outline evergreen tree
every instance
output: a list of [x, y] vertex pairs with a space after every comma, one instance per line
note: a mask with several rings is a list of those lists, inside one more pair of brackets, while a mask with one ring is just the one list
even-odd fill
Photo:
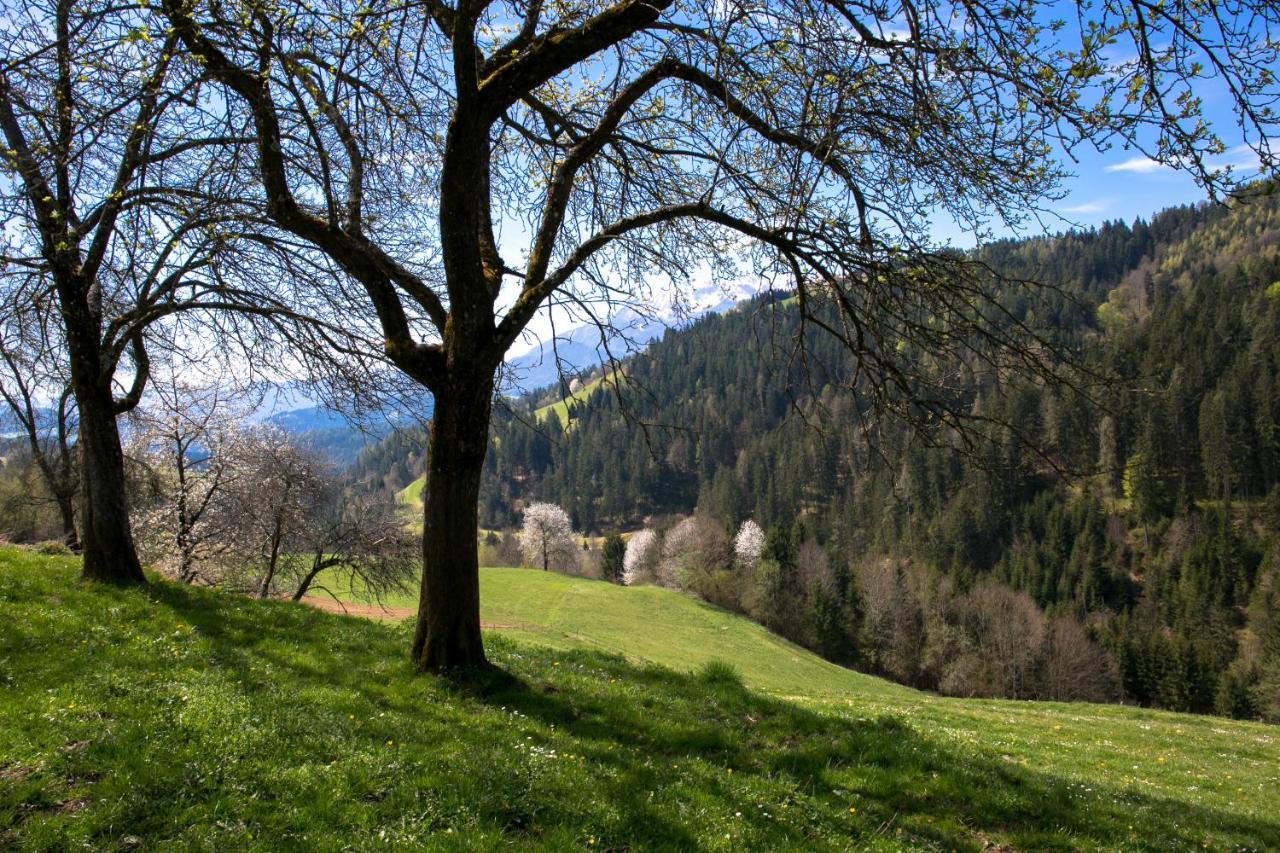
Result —
[[607, 536], [603, 544], [601, 555], [601, 568], [603, 579], [610, 582], [619, 584], [623, 583], [624, 573], [624, 560], [627, 546], [621, 536], [615, 532]]

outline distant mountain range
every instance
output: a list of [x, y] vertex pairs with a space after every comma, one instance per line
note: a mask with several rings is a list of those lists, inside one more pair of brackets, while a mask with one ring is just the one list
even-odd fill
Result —
[[[609, 359], [630, 356], [664, 335], [668, 330], [679, 328], [705, 315], [723, 313], [756, 293], [757, 286], [744, 282], [728, 286], [710, 285], [694, 290], [680, 307], [643, 313], [623, 308], [610, 320], [616, 333], [602, 340], [601, 332], [595, 325], [579, 326], [557, 336], [554, 342], [546, 341], [508, 359], [506, 383], [501, 390], [509, 396], [518, 396], [556, 384], [562, 374], [571, 375], [590, 371]], [[329, 455], [337, 464], [349, 465], [366, 445], [382, 439], [402, 421], [409, 423], [408, 414], [372, 418], [359, 425], [325, 405], [304, 387], [295, 383], [284, 383], [270, 390], [254, 419], [280, 427]], [[430, 417], [431, 403], [425, 392], [421, 403], [414, 405], [413, 420], [424, 421]]]
[[589, 371], [611, 358], [620, 359], [633, 354], [664, 335], [668, 330], [680, 328], [704, 315], [724, 313], [757, 293], [759, 286], [753, 283], [739, 282], [731, 285], [708, 285], [694, 290], [680, 307], [639, 312], [629, 308], [620, 309], [610, 319], [614, 334], [605, 335], [594, 325], [579, 326], [557, 335], [555, 339], [540, 342], [524, 352], [507, 358], [508, 386], [502, 390], [510, 396], [517, 396], [556, 384], [562, 376]]
[[[729, 286], [708, 285], [694, 290], [681, 307], [642, 312], [624, 308], [611, 318], [616, 333], [602, 341], [600, 329], [592, 325], [573, 328], [508, 359], [508, 371], [503, 393], [518, 396], [556, 384], [562, 374], [570, 376], [592, 370], [609, 359], [630, 356], [664, 335], [670, 329], [682, 327], [698, 317], [725, 312], [756, 292], [754, 284], [739, 283]], [[329, 456], [337, 465], [350, 465], [365, 446], [384, 438], [397, 426], [431, 418], [431, 397], [424, 392], [420, 401], [414, 401], [409, 411], [369, 416], [359, 422], [327, 405], [301, 382], [281, 382], [270, 387], [249, 422], [275, 425]], [[0, 405], [0, 439], [20, 437], [24, 432], [8, 408]]]

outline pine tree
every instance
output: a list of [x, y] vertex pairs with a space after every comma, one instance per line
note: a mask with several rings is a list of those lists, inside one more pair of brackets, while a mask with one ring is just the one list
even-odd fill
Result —
[[603, 579], [612, 583], [622, 584], [624, 576], [624, 561], [626, 550], [626, 544], [619, 533], [614, 532], [607, 536], [602, 546], [601, 567]]

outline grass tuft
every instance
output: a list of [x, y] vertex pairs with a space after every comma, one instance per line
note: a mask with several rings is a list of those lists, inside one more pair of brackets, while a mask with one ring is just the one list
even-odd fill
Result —
[[744, 684], [742, 676], [738, 669], [731, 663], [720, 660], [711, 660], [704, 664], [698, 671], [698, 677], [703, 683], [714, 686], [722, 687], [743, 688]]

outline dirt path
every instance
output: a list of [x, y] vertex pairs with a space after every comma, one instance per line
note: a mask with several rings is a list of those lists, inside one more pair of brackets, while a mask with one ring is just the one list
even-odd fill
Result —
[[315, 608], [331, 612], [377, 619], [402, 619], [411, 617], [416, 614], [413, 609], [405, 607], [385, 607], [377, 604], [350, 602], [340, 602], [328, 596], [309, 596], [302, 597], [301, 602]]
[[[388, 607], [376, 604], [352, 602], [340, 602], [328, 596], [303, 596], [301, 603], [324, 611], [373, 619], [398, 620], [416, 616], [416, 610], [405, 607]], [[483, 629], [537, 630], [536, 626], [511, 623], [501, 623], [482, 621], [481, 625]]]

